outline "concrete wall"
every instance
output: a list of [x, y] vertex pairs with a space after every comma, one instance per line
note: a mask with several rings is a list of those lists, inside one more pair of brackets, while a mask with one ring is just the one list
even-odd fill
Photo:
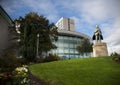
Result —
[[8, 47], [9, 43], [9, 35], [8, 26], [9, 26], [6, 20], [0, 15], [0, 56], [3, 52], [5, 48], [6, 49]]
[[102, 42], [103, 43], [97, 43], [93, 45], [93, 57], [99, 57], [104, 56], [108, 56], [107, 44]]
[[56, 26], [57, 26], [59, 30], [71, 31], [75, 31], [75, 24], [73, 19], [65, 18], [62, 17], [59, 21], [58, 19], [58, 23], [57, 21]]

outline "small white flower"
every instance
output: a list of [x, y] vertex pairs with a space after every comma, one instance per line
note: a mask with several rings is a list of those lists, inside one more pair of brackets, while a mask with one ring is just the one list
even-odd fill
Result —
[[28, 72], [28, 69], [26, 68], [23, 69], [25, 70], [23, 71]]

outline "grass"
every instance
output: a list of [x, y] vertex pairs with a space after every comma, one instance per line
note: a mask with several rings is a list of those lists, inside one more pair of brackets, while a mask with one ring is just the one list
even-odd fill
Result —
[[30, 68], [31, 72], [36, 76], [47, 81], [50, 81], [54, 83], [53, 85], [120, 85], [120, 63], [113, 61], [111, 57], [104, 57], [100, 58], [87, 58], [81, 59], [67, 60], [54, 62], [39, 64], [31, 65]]

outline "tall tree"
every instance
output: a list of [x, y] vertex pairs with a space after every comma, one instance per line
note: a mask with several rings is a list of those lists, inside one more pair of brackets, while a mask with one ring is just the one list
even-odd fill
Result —
[[[36, 13], [33, 12], [29, 13], [25, 16], [25, 18], [20, 17], [19, 19], [20, 27], [19, 29], [20, 31], [21, 47], [20, 46], [21, 52], [25, 58], [29, 60], [30, 61], [34, 60], [36, 58], [37, 46], [37, 39], [40, 41], [38, 41], [39, 45], [38, 43], [39, 52], [40, 56], [43, 52], [46, 52], [52, 49], [56, 48], [56, 46], [51, 42], [57, 41], [58, 36], [56, 35], [58, 35], [57, 28], [53, 23], [50, 23], [48, 19], [47, 20], [44, 16], [40, 16]], [[37, 37], [38, 33], [40, 35]]]
[[80, 42], [77, 46], [77, 51], [82, 55], [86, 54], [87, 56], [87, 52], [88, 53], [92, 52], [92, 45], [93, 45], [89, 40], [89, 39], [84, 38], [83, 41]]

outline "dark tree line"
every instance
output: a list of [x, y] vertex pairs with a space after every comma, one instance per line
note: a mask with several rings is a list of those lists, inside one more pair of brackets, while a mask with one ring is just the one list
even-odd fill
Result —
[[[44, 16], [40, 16], [36, 13], [30, 12], [32, 13], [28, 13], [23, 19], [23, 17], [19, 17], [21, 18], [14, 20], [17, 21], [20, 25], [19, 29], [20, 33], [19, 35], [20, 37], [20, 52], [24, 58], [25, 58], [30, 61], [32, 61], [36, 58], [37, 46], [37, 37], [39, 41], [38, 40], [39, 46], [38, 45], [39, 50], [38, 48], [39, 55], [42, 55], [43, 51], [44, 52], [46, 53], [52, 49], [58, 48], [51, 42], [57, 41], [58, 37], [57, 27], [53, 24], [55, 23], [50, 23], [48, 19], [47, 20]], [[39, 37], [36, 36], [39, 34]]]

